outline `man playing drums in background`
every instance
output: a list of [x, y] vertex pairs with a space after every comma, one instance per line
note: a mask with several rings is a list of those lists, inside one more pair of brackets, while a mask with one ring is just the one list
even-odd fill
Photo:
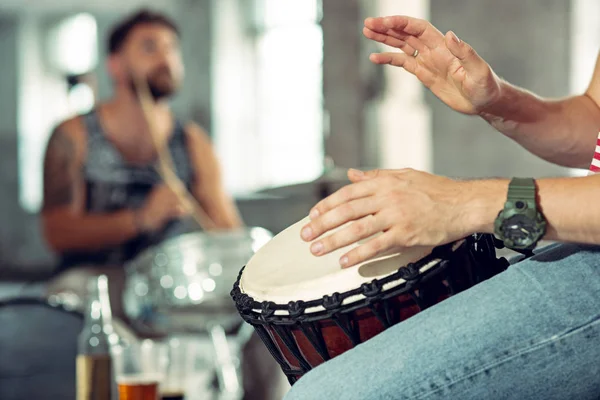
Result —
[[133, 76], [143, 76], [147, 81], [154, 100], [153, 113], [160, 141], [167, 144], [174, 161], [175, 172], [219, 228], [234, 228], [242, 224], [235, 205], [223, 187], [217, 159], [205, 130], [193, 123], [183, 123], [175, 118], [166, 101], [176, 93], [182, 81], [184, 68], [179, 46], [179, 35], [176, 25], [164, 15], [141, 11], [115, 27], [108, 40], [108, 70], [114, 81], [114, 98], [99, 105], [88, 114], [77, 116], [59, 125], [53, 132], [48, 144], [44, 165], [44, 199], [42, 213], [45, 236], [51, 248], [61, 255], [60, 270], [85, 266], [121, 266], [144, 249], [182, 230], [184, 212], [175, 193], [163, 183], [154, 167], [157, 153], [134, 89]]
[[[163, 15], [148, 11], [140, 11], [118, 24], [113, 30], [108, 41], [108, 70], [114, 82], [114, 98], [98, 105], [92, 112], [69, 119], [58, 126], [49, 140], [44, 163], [44, 200], [42, 214], [45, 236], [50, 247], [61, 255], [60, 275], [49, 284], [49, 292], [68, 290], [81, 293], [89, 274], [103, 273], [109, 275], [114, 314], [124, 317], [120, 300], [124, 278], [123, 265], [145, 249], [189, 229], [182, 218], [186, 214], [174, 192], [164, 184], [155, 168], [157, 153], [135, 90], [134, 77], [139, 76], [146, 79], [154, 101], [152, 112], [159, 141], [167, 146], [172, 156], [175, 173], [199, 203], [218, 229], [240, 228], [242, 221], [233, 200], [225, 191], [217, 158], [206, 132], [193, 122], [184, 123], [175, 118], [167, 102], [177, 91], [182, 82], [184, 68], [179, 46], [179, 32], [175, 23]], [[269, 384], [264, 382], [264, 375], [275, 370], [276, 364], [266, 354], [266, 350], [257, 342], [260, 352], [252, 345], [248, 350], [251, 365], [245, 378], [252, 388], [249, 398], [269, 398]]]
[[[302, 232], [303, 239], [312, 243], [311, 250], [317, 257], [383, 231], [340, 258], [340, 266], [347, 268], [394, 248], [442, 245], [478, 232], [495, 232], [511, 249], [530, 250], [543, 238], [572, 244], [555, 244], [538, 251], [536, 255], [512, 266], [508, 270], [393, 327], [353, 349], [310, 371], [294, 385], [286, 399], [498, 399], [596, 399], [600, 391], [600, 211], [595, 205], [600, 197], [600, 175], [574, 178], [458, 181], [409, 169], [392, 171], [348, 171], [352, 183], [319, 203], [310, 211], [311, 221]], [[596, 172], [600, 157], [594, 150], [600, 126], [600, 61], [586, 94], [559, 100], [542, 99], [499, 79], [490, 67], [472, 48], [449, 31], [445, 36], [427, 21], [402, 16], [366, 19], [364, 33], [367, 38], [401, 49], [403, 53], [372, 54], [371, 62], [402, 67], [420, 80], [447, 105], [464, 114], [477, 115], [534, 154], [558, 165], [586, 168], [593, 157], [591, 171]], [[351, 224], [332, 235], [325, 233], [352, 220]]]

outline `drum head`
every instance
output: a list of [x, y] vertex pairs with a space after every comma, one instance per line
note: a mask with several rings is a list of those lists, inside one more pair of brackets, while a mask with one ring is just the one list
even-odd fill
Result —
[[[269, 301], [280, 304], [301, 300], [306, 301], [318, 299], [336, 292], [342, 293], [359, 287], [364, 283], [393, 274], [401, 267], [420, 260], [432, 252], [433, 247], [417, 247], [377, 257], [350, 268], [342, 269], [339, 262], [341, 256], [359, 244], [357, 243], [340, 249], [324, 256], [316, 257], [310, 251], [310, 244], [301, 239], [300, 232], [302, 227], [311, 220], [307, 217], [278, 234], [250, 259], [244, 270], [240, 280], [240, 290], [258, 302]], [[435, 266], [441, 260], [433, 260], [419, 268], [423, 272]], [[331, 232], [344, 228], [341, 227]]]

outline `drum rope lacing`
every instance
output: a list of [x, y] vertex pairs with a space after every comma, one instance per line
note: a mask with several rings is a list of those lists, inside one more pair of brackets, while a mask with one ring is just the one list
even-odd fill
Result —
[[[263, 320], [268, 321], [275, 319], [279, 321], [287, 317], [299, 321], [310, 320], [305, 313], [308, 308], [323, 307], [328, 314], [340, 311], [344, 300], [352, 296], [361, 295], [366, 298], [357, 302], [361, 307], [368, 304], [368, 300], [375, 301], [388, 297], [388, 293], [382, 293], [382, 287], [387, 284], [402, 279], [406, 281], [402, 286], [408, 292], [418, 281], [426, 280], [430, 273], [420, 273], [420, 268], [434, 260], [439, 259], [443, 262], [452, 258], [452, 243], [434, 248], [431, 254], [416, 262], [399, 267], [396, 272], [383, 278], [373, 280], [362, 284], [359, 288], [350, 290], [342, 293], [336, 292], [330, 295], [325, 295], [320, 299], [305, 301], [301, 300], [292, 301], [287, 304], [277, 304], [271, 301], [265, 301], [259, 302], [250, 296], [241, 292], [240, 285], [241, 278], [245, 267], [241, 270], [230, 294], [240, 312], [246, 315], [254, 310], [260, 310], [260, 315]], [[470, 251], [471, 257], [498, 264], [497, 268], [504, 269], [508, 266], [506, 259], [495, 259], [495, 248], [500, 248], [496, 238], [490, 235], [474, 235], [467, 238], [464, 245], [472, 245]], [[275, 315], [276, 311], [287, 311], [289, 315]], [[354, 303], [344, 310], [352, 311], [355, 307]], [[478, 281], [478, 277], [468, 277], [473, 281]], [[324, 312], [317, 312], [320, 318]], [[421, 300], [416, 298], [417, 304]]]

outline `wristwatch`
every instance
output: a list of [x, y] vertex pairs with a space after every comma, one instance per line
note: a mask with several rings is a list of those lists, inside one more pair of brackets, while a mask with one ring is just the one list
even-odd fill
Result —
[[539, 208], [537, 203], [536, 188], [535, 180], [531, 178], [513, 178], [509, 184], [508, 190], [507, 201], [495, 220], [494, 229], [495, 235], [502, 240], [507, 248], [515, 250], [533, 250], [546, 231], [546, 220]]

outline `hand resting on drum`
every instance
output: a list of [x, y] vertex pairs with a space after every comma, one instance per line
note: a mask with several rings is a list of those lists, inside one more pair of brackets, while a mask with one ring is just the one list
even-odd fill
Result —
[[[359, 242], [358, 246], [342, 256], [339, 263], [344, 267], [350, 267], [391, 250], [417, 246], [435, 246], [448, 243], [465, 237], [477, 231], [479, 222], [473, 210], [477, 210], [483, 196], [494, 196], [493, 191], [476, 190], [479, 186], [476, 182], [452, 180], [448, 178], [410, 169], [396, 170], [377, 170], [365, 172], [350, 170], [348, 176], [353, 183], [343, 188], [315, 205], [310, 213], [312, 221], [303, 228], [301, 235], [305, 241], [319, 240], [312, 243], [311, 252], [318, 256], [324, 255], [347, 245]], [[324, 237], [324, 233], [354, 220], [346, 227]], [[501, 208], [502, 196], [498, 194], [498, 209]], [[369, 238], [362, 243], [358, 241]]]

